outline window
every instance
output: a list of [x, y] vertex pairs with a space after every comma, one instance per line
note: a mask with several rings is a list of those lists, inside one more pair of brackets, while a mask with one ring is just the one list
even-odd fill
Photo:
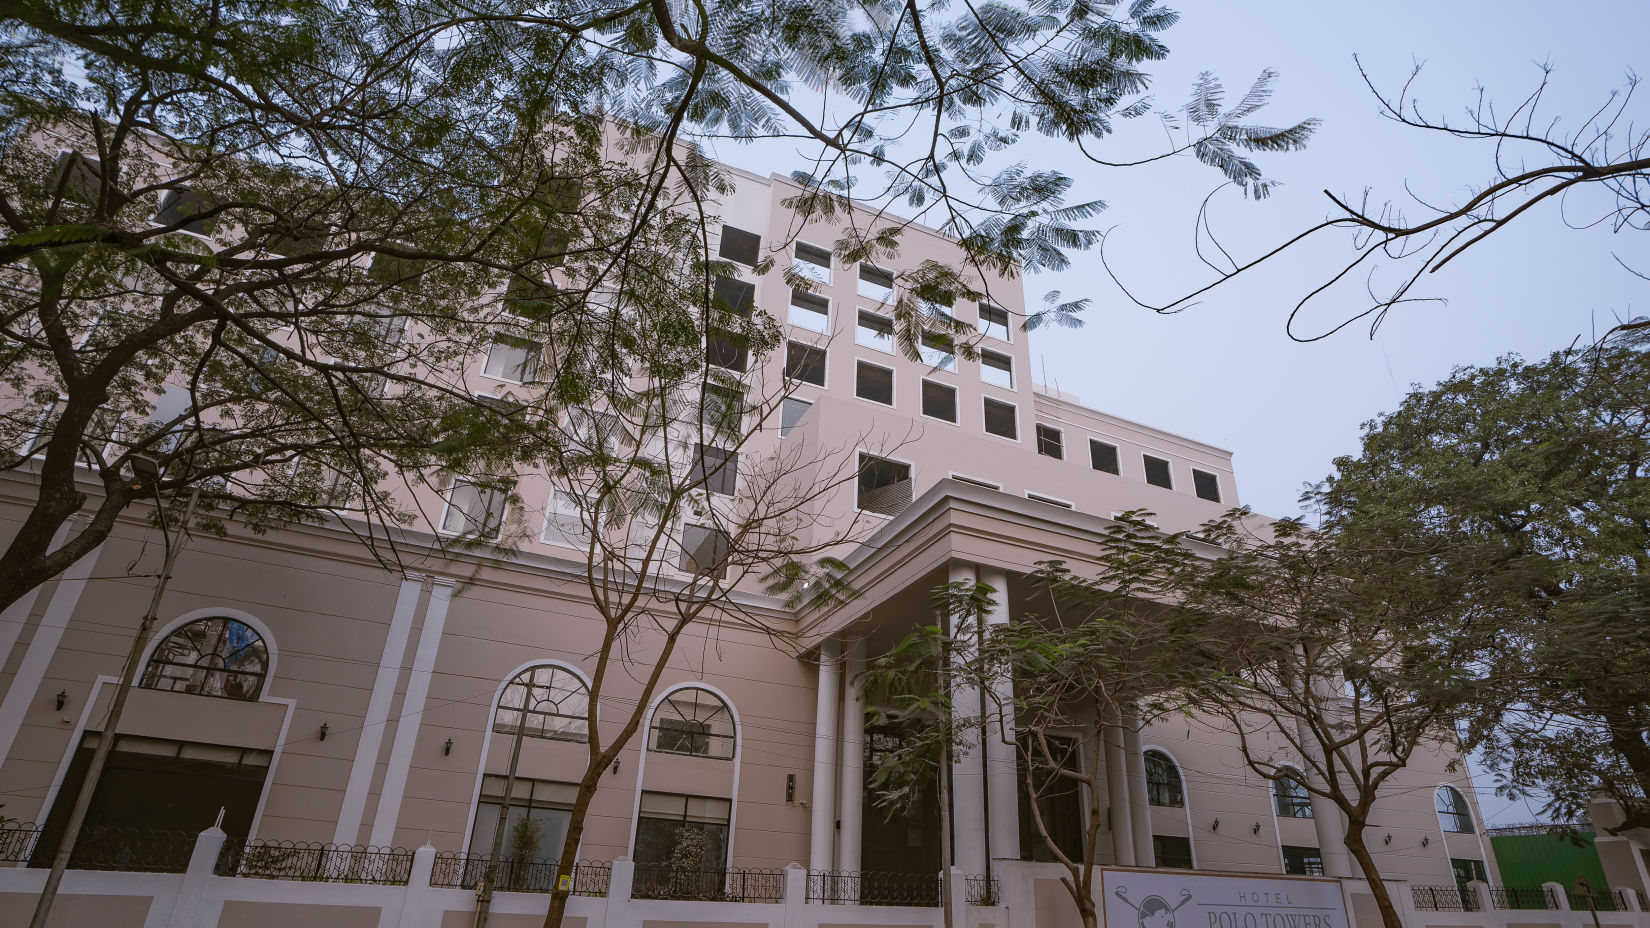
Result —
[[1184, 797], [1181, 777], [1175, 762], [1164, 752], [1156, 750], [1149, 750], [1144, 753], [1144, 762], [1147, 786], [1148, 803], [1153, 806], [1180, 808], [1184, 806]]
[[827, 349], [792, 341], [787, 343], [785, 376], [791, 379], [823, 387], [826, 382]]
[[1483, 861], [1476, 859], [1451, 858], [1450, 862], [1453, 875], [1457, 884], [1462, 885], [1473, 881], [1488, 882], [1486, 869]]
[[893, 324], [891, 319], [863, 309], [858, 311], [856, 327], [856, 343], [889, 353], [893, 353]]
[[586, 548], [590, 533], [585, 523], [583, 508], [571, 492], [560, 488], [553, 488], [546, 507], [546, 523], [541, 537], [544, 542], [579, 549]]
[[202, 216], [215, 208], [217, 204], [210, 196], [188, 188], [179, 188], [161, 193], [160, 206], [152, 221], [163, 227], [178, 225], [182, 231], [204, 236], [209, 234], [216, 221], [216, 216]]
[[1005, 341], [1010, 340], [1009, 315], [1007, 310], [982, 302], [979, 306], [979, 323], [978, 327], [982, 334]]
[[1026, 497], [1030, 500], [1067, 509], [1074, 509], [1074, 504], [1069, 502], [1027, 491]]
[[1283, 845], [1282, 850], [1285, 874], [1320, 876], [1324, 875], [1322, 855], [1318, 848]]
[[[406, 258], [383, 252], [376, 252], [367, 270], [367, 277], [375, 282], [391, 286], [413, 288], [429, 267], [428, 261]], [[390, 242], [387, 247], [412, 250], [414, 246], [404, 242]]]
[[725, 578], [730, 545], [730, 540], [727, 533], [718, 528], [689, 524], [683, 527], [678, 568], [684, 572], [720, 579]]
[[701, 426], [712, 434], [742, 437], [744, 411], [744, 392], [740, 388], [708, 382], [703, 388], [701, 416]]
[[892, 272], [868, 263], [860, 263], [859, 269], [858, 294], [883, 303], [891, 303], [893, 299], [894, 276]]
[[805, 243], [799, 241], [795, 243], [793, 268], [797, 274], [828, 285], [831, 281], [831, 269], [832, 265], [831, 254], [829, 250]]
[[953, 473], [950, 478], [959, 482], [976, 486], [992, 490], [1001, 490], [1001, 486], [995, 483]]
[[787, 437], [791, 430], [796, 427], [811, 408], [812, 403], [794, 398], [788, 397], [781, 402], [781, 418], [779, 434], [780, 439]]
[[1046, 735], [1048, 751], [1044, 752], [1038, 740], [1029, 735], [1021, 735], [1017, 752], [1020, 846], [1020, 859], [1050, 862], [1057, 860], [1047, 841], [1038, 833], [1031, 806], [1035, 800], [1037, 814], [1055, 846], [1070, 859], [1082, 859], [1083, 827], [1081, 787], [1075, 780], [1058, 775], [1059, 769], [1080, 770], [1080, 756], [1075, 738], [1057, 735]]
[[486, 376], [514, 383], [527, 383], [536, 378], [543, 346], [533, 341], [505, 334], [495, 334], [488, 350], [483, 370]]
[[720, 276], [715, 279], [713, 290], [713, 305], [718, 311], [744, 317], [749, 317], [754, 308], [754, 284], [734, 278]]
[[746, 372], [748, 365], [748, 346], [744, 336], [721, 329], [708, 328], [706, 335], [706, 363], [741, 373]]
[[890, 406], [894, 405], [893, 378], [893, 370], [863, 361], [858, 361], [856, 375], [856, 396]]
[[1453, 787], [1447, 785], [1439, 788], [1435, 795], [1435, 805], [1442, 829], [1447, 832], [1469, 834], [1474, 833], [1474, 823], [1470, 809], [1462, 793]]
[[1159, 835], [1154, 835], [1152, 839], [1156, 867], [1174, 869], [1193, 869], [1193, 862], [1190, 839], [1186, 837]]
[[1119, 474], [1119, 458], [1117, 446], [1091, 439], [1089, 443], [1092, 469], [1113, 474]]
[[265, 236], [262, 247], [265, 251], [287, 257], [296, 257], [315, 253], [325, 247], [330, 235], [329, 229], [321, 223], [298, 221], [269, 223], [256, 227], [257, 231]]
[[896, 515], [909, 505], [913, 498], [911, 468], [908, 464], [860, 452], [856, 505], [860, 510], [890, 516]]
[[953, 338], [947, 334], [924, 331], [920, 338], [919, 354], [923, 362], [932, 368], [948, 371], [954, 371], [956, 366], [955, 347]]
[[639, 898], [701, 898], [707, 890], [720, 895], [729, 844], [728, 825], [731, 802], [727, 799], [644, 791], [640, 797], [634, 854], [636, 866], [633, 895]]
[[729, 495], [734, 495], [737, 481], [739, 455], [737, 451], [732, 451], [700, 443], [696, 445], [697, 455], [693, 478], [694, 482], [702, 482], [707, 492]]
[[988, 350], [980, 351], [981, 379], [986, 383], [1013, 390], [1012, 360], [1009, 356]]
[[819, 333], [826, 333], [830, 330], [829, 317], [829, 301], [826, 297], [793, 288], [788, 320], [790, 324]]
[[1039, 454], [1057, 459], [1063, 459], [1063, 436], [1061, 430], [1044, 424], [1036, 424], [1037, 449]]
[[921, 410], [923, 415], [955, 423], [957, 419], [957, 391], [954, 387], [924, 379], [921, 383]]
[[1155, 486], [1172, 489], [1172, 481], [1170, 464], [1167, 460], [1148, 455], [1143, 455], [1146, 482]]
[[578, 742], [588, 742], [588, 724], [589, 694], [585, 682], [568, 669], [553, 665], [543, 665], [528, 669], [511, 680], [504, 688], [493, 722], [494, 732], [513, 735], [518, 732], [525, 737]]
[[[99, 159], [87, 157], [76, 151], [60, 151], [49, 181], [49, 189], [55, 194], [60, 185], [65, 199], [91, 205], [97, 202], [103, 182], [103, 167]], [[118, 206], [128, 198], [115, 184], [111, 184], [110, 194], [111, 205]]]
[[725, 259], [750, 266], [758, 264], [761, 239], [757, 234], [724, 224], [721, 230], [719, 256]]
[[230, 618], [218, 617], [197, 620], [186, 624], [167, 635], [152, 652], [138, 686], [145, 688], [250, 701], [256, 701], [262, 693], [268, 662], [267, 648], [262, 638], [249, 625]]
[[1288, 771], [1272, 782], [1275, 810], [1278, 817], [1313, 819], [1310, 794], [1298, 772]]
[[440, 526], [441, 533], [456, 535], [471, 535], [483, 538], [497, 538], [501, 531], [505, 505], [505, 492], [499, 488], [484, 488], [466, 480], [455, 480], [445, 495], [447, 503]]
[[1194, 489], [1197, 496], [1202, 499], [1214, 502], [1220, 502], [1219, 482], [1215, 474], [1193, 468]]
[[663, 699], [653, 715], [651, 749], [657, 752], [688, 755], [724, 760], [733, 759], [735, 748], [735, 729], [731, 711], [719, 697], [707, 690], [696, 687], [684, 687], [673, 692]]
[[[577, 785], [529, 778], [518, 775], [514, 782], [505, 824], [505, 838], [499, 867], [494, 871], [495, 889], [512, 891], [551, 892], [554, 888], [557, 867], [532, 865], [546, 861], [554, 863], [559, 857], [577, 791]], [[471, 857], [484, 857], [491, 854], [507, 780], [504, 775], [486, 774], [483, 778], [470, 845]], [[474, 861], [463, 869], [459, 884], [469, 890], [488, 876], [485, 861]]]
[[984, 398], [984, 423], [986, 433], [1017, 440], [1017, 430], [1016, 409], [1013, 405], [989, 398]]
[[569, 410], [567, 436], [572, 438], [578, 450], [592, 454], [613, 455], [626, 438], [622, 422], [617, 414], [609, 412], [589, 409], [584, 407], [576, 407]]

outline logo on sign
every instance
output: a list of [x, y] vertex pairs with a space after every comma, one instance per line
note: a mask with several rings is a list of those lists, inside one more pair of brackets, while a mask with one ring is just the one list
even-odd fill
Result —
[[1114, 892], [1115, 896], [1136, 911], [1139, 928], [1175, 928], [1175, 913], [1192, 899], [1192, 893], [1184, 888], [1180, 892], [1180, 900], [1171, 906], [1167, 900], [1156, 894], [1148, 895], [1138, 904], [1128, 899], [1126, 887], [1118, 887]]

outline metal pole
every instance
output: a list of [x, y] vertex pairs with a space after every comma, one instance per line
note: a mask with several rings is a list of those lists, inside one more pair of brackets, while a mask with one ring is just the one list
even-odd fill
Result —
[[485, 928], [489, 915], [498, 862], [502, 853], [504, 836], [506, 828], [527, 717], [527, 706], [530, 689], [524, 684], [523, 704], [514, 737], [503, 796], [496, 822], [494, 835], [485, 877], [479, 889], [474, 928]]
[[[140, 658], [149, 640], [176, 558], [187, 535], [174, 547], [163, 510], [160, 517], [165, 552], [161, 573], [153, 591], [151, 601], [127, 655], [121, 679], [113, 697], [108, 714], [59, 846], [53, 859], [52, 867], [31, 919], [30, 928], [45, 928], [53, 904], [117, 733], [127, 697], [134, 683]], [[183, 520], [183, 529], [186, 534], [200, 493], [197, 486], [192, 490]], [[160, 505], [159, 481], [154, 478], [157, 509]]]

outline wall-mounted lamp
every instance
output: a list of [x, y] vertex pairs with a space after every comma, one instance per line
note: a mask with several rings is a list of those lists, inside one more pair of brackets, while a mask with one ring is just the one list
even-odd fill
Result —
[[443, 755], [446, 756], [450, 756], [453, 744], [452, 738], [447, 738], [444, 744]]
[[616, 776], [620, 771], [621, 765], [621, 760], [615, 758], [610, 771]]
[[796, 781], [796, 775], [792, 773], [786, 775], [785, 798], [785, 802], [788, 803], [795, 801]]
[[1252, 828], [1252, 834], [1258, 835], [1261, 826], [1259, 821], [1257, 820], [1254, 824]]
[[1428, 846], [1430, 843], [1430, 837], [1424, 835], [1421, 841], [1421, 845], [1423, 848]]
[[325, 741], [328, 731], [328, 723], [323, 722], [319, 729], [319, 741]]
[[1393, 839], [1392, 835], [1389, 833], [1384, 836], [1384, 844], [1390, 846]]
[[65, 706], [68, 699], [68, 695], [65, 689], [56, 694], [56, 710], [62, 710]]
[[1220, 820], [1217, 816], [1212, 822], [1211, 827], [1211, 831], [1218, 832], [1220, 825]]

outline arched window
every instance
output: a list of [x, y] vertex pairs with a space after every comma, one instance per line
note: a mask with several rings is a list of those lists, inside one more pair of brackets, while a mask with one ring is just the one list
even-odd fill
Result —
[[1276, 814], [1280, 817], [1297, 818], [1313, 818], [1310, 796], [1304, 781], [1298, 772], [1289, 771], [1273, 781], [1273, 790]]
[[588, 688], [577, 675], [565, 668], [553, 665], [543, 665], [530, 668], [513, 678], [504, 688], [494, 720], [493, 731], [506, 734], [520, 733], [525, 737], [581, 742], [588, 741]]
[[734, 725], [731, 712], [723, 701], [711, 692], [695, 687], [674, 691], [664, 699], [653, 715], [651, 749], [658, 752], [689, 755], [718, 759], [732, 759], [734, 752]]
[[139, 684], [144, 688], [253, 701], [261, 695], [268, 665], [268, 653], [264, 640], [248, 624], [226, 617], [212, 617], [189, 622], [170, 633], [154, 648]]
[[1474, 833], [1474, 824], [1470, 809], [1462, 793], [1453, 787], [1446, 785], [1438, 789], [1435, 796], [1435, 805], [1443, 830], [1452, 833]]
[[1162, 751], [1151, 750], [1144, 752], [1144, 761], [1149, 805], [1178, 808], [1184, 806], [1184, 795], [1181, 777], [1177, 767], [1172, 759]]

